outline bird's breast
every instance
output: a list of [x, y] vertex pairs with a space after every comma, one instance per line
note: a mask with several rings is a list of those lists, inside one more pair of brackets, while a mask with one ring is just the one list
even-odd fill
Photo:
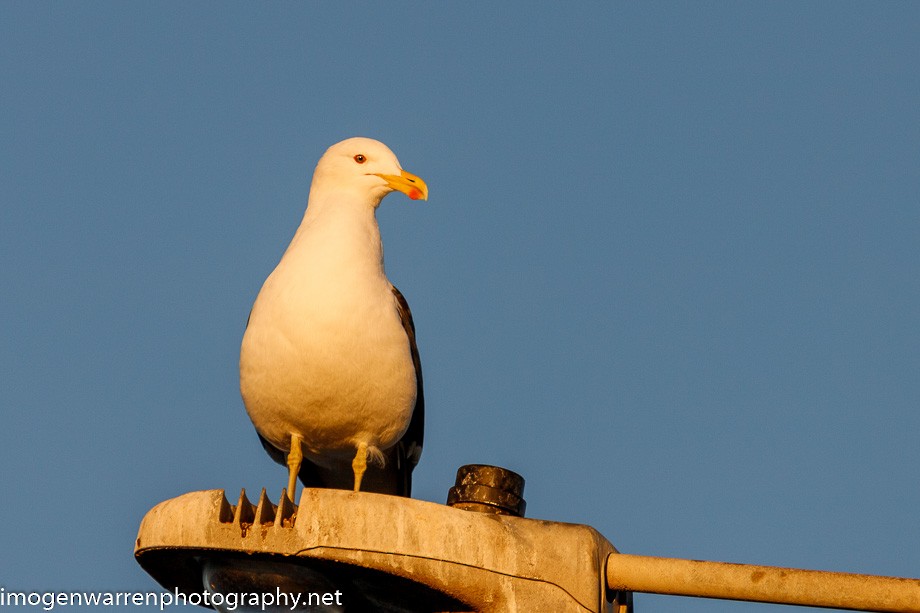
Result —
[[409, 345], [387, 279], [381, 275], [356, 276], [355, 271], [307, 268], [295, 274], [279, 265], [256, 300], [243, 341], [240, 363], [241, 392], [252, 421], [260, 433], [279, 448], [287, 448], [291, 432], [301, 434], [308, 451], [318, 454], [337, 449], [352, 449], [360, 441], [385, 449], [400, 439], [408, 424], [415, 404], [416, 380]]

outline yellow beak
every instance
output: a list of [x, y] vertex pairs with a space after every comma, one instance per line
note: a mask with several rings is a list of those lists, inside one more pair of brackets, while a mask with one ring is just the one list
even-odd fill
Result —
[[373, 173], [386, 181], [388, 186], [407, 195], [410, 199], [417, 200], [427, 200], [428, 194], [428, 188], [425, 182], [421, 178], [406, 171], [402, 170], [400, 175], [393, 175]]

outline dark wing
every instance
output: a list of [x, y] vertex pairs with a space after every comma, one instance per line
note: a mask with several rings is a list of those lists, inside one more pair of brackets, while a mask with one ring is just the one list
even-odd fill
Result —
[[397, 465], [400, 476], [401, 486], [399, 494], [407, 497], [411, 496], [411, 475], [413, 470], [418, 463], [422, 452], [424, 428], [424, 400], [422, 372], [420, 358], [416, 340], [415, 328], [410, 309], [406, 300], [396, 287], [392, 287], [401, 321], [409, 341], [411, 354], [415, 369], [417, 384], [417, 397], [411, 421], [403, 437], [397, 444]]

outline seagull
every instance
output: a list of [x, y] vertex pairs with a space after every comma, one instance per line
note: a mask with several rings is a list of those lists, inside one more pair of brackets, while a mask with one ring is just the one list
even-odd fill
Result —
[[375, 211], [385, 196], [396, 190], [415, 200], [427, 200], [428, 188], [422, 179], [402, 169], [396, 155], [382, 142], [366, 138], [350, 138], [330, 147], [316, 165], [303, 220], [277, 266], [264, 283], [254, 303], [241, 344], [240, 387], [244, 405], [265, 450], [277, 462], [289, 468], [287, 492], [292, 502], [298, 475], [304, 486], [360, 490], [405, 496], [411, 494], [411, 474], [421, 455], [424, 413], [422, 374], [411, 312], [403, 295], [390, 283], [384, 271], [383, 248]]

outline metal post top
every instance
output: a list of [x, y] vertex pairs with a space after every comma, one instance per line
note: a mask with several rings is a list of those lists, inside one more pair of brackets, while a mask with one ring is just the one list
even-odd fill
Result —
[[[134, 552], [141, 566], [167, 589], [188, 593], [201, 591], [203, 576], [217, 584], [277, 575], [286, 567], [301, 583], [319, 575], [358, 599], [370, 597], [374, 606], [356, 609], [387, 612], [432, 611], [470, 611], [496, 613], [511, 610], [602, 613], [631, 611], [631, 592], [642, 592], [859, 610], [920, 613], [920, 579], [900, 578], [621, 554], [591, 526], [524, 519], [523, 477], [492, 465], [461, 466], [446, 505], [401, 497], [330, 489], [303, 489], [297, 507], [283, 492], [278, 505], [271, 504], [264, 490], [254, 505], [243, 491], [233, 506], [221, 490], [194, 492], [160, 503], [143, 517]], [[416, 606], [385, 605], [394, 595]]]
[[301, 565], [319, 565], [347, 582], [362, 568], [430, 589], [469, 608], [432, 610], [456, 610], [499, 613], [515, 606], [530, 610], [607, 612], [608, 608], [605, 572], [606, 557], [616, 549], [590, 526], [542, 521], [489, 513], [476, 513], [435, 503], [387, 495], [329, 489], [304, 489], [296, 507], [283, 497], [278, 506], [272, 504], [263, 492], [255, 505], [242, 493], [236, 505], [231, 505], [222, 490], [193, 492], [156, 505], [142, 520], [134, 553], [141, 566], [168, 590], [199, 591], [204, 561], [243, 555]]

